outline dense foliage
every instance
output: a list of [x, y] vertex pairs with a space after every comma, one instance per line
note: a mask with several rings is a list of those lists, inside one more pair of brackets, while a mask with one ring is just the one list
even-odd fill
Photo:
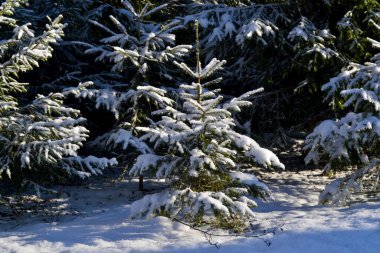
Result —
[[[349, 165], [354, 167], [352, 174], [342, 179], [338, 179], [332, 182], [321, 195], [321, 202], [330, 202], [337, 204], [345, 200], [353, 192], [365, 189], [376, 190], [378, 186], [380, 172], [378, 167], [379, 161], [379, 109], [379, 78], [380, 54], [376, 53], [369, 58], [369, 62], [358, 61], [354, 58], [338, 75], [322, 86], [327, 93], [326, 99], [338, 104], [344, 108], [349, 108], [349, 112], [344, 117], [334, 120], [328, 120], [321, 122], [306, 139], [306, 148], [310, 151], [304, 161], [318, 163], [323, 156], [328, 159], [324, 169], [326, 173]], [[356, 26], [358, 17], [365, 17], [364, 21], [367, 25], [366, 35], [373, 34], [372, 38], [368, 37], [365, 42], [351, 42], [352, 48], [365, 47], [358, 43], [368, 43], [376, 50], [380, 49], [379, 37], [380, 33], [380, 4], [374, 2], [363, 10], [363, 6], [357, 6], [352, 11], [348, 12], [339, 24], [342, 30], [349, 26], [353, 30], [361, 31]], [[371, 53], [365, 50], [365, 57]]]
[[41, 35], [36, 36], [34, 31], [30, 29], [31, 23], [18, 25], [16, 20], [11, 17], [16, 8], [26, 1], [5, 1], [0, 8], [0, 15], [3, 34], [7, 34], [7, 27], [13, 28], [13, 35], [9, 38], [2, 38], [1, 45], [1, 86], [0, 99], [1, 103], [0, 120], [0, 145], [1, 149], [0, 158], [0, 177], [6, 176], [13, 181], [19, 191], [22, 186], [29, 185], [34, 186], [39, 193], [39, 187], [38, 182], [57, 180], [62, 174], [77, 175], [83, 178], [93, 174], [99, 174], [103, 168], [116, 163], [115, 159], [98, 158], [91, 156], [82, 158], [78, 155], [78, 151], [88, 136], [88, 131], [85, 127], [81, 126], [86, 119], [79, 117], [79, 111], [63, 105], [64, 93], [50, 93], [46, 96], [38, 95], [33, 101], [23, 101], [19, 94], [27, 91], [26, 83], [19, 82], [17, 78], [20, 73], [38, 67], [38, 61], [46, 60], [51, 57], [53, 51], [51, 44], [61, 41], [65, 25], [61, 23], [62, 15], [53, 20], [47, 18], [50, 23], [46, 25], [46, 29]]
[[261, 147], [253, 138], [268, 141], [260, 144], [289, 150], [292, 138], [305, 138], [306, 163], [323, 164], [326, 175], [333, 176], [336, 171], [349, 171], [347, 177], [333, 181], [321, 195], [321, 203], [343, 204], [355, 190], [377, 191], [379, 184], [379, 169], [380, 105], [379, 94], [380, 4], [375, 0], [335, 0], [299, 1], [265, 0], [261, 1], [239, 0], [185, 0], [181, 1], [73, 0], [7, 0], [0, 3], [0, 179], [9, 182], [19, 190], [24, 186], [33, 186], [37, 190], [75, 175], [82, 178], [101, 173], [104, 168], [117, 163], [124, 169], [124, 175], [166, 179], [165, 191], [145, 196], [132, 206], [135, 218], [163, 215], [200, 224], [206, 223], [236, 228], [252, 218], [255, 198], [270, 198], [270, 189], [251, 172], [260, 169], [285, 168], [273, 152]]

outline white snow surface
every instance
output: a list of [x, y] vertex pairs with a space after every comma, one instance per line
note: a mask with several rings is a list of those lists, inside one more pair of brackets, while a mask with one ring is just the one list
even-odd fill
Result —
[[[219, 244], [219, 248], [209, 244], [202, 233], [163, 217], [147, 220], [133, 220], [129, 218], [131, 200], [143, 197], [137, 190], [138, 181], [106, 182], [94, 182], [86, 186], [64, 187], [63, 190], [70, 194], [62, 194], [61, 198], [49, 201], [56, 211], [54, 215], [31, 214], [18, 217], [13, 220], [2, 217], [0, 207], [0, 252], [28, 253], [41, 252], [76, 252], [80, 253], [93, 252], [169, 252], [173, 253], [200, 252], [210, 253], [215, 252], [237, 253], [252, 252], [286, 253], [290, 252], [325, 253], [378, 253], [380, 248], [380, 199], [371, 199], [365, 203], [356, 202], [349, 207], [333, 207], [317, 206], [318, 195], [328, 180], [317, 176], [321, 171], [304, 171], [300, 172], [287, 172], [266, 174], [262, 179], [270, 188], [276, 200], [269, 203], [259, 203], [259, 207], [254, 210], [258, 219], [254, 226], [258, 233], [266, 229], [283, 227], [283, 231], [277, 229], [275, 234], [268, 234], [262, 238], [271, 243], [269, 247], [263, 240], [248, 237], [214, 236], [211, 242]], [[162, 182], [152, 181], [146, 184], [146, 188], [159, 187]], [[228, 234], [224, 231], [214, 231], [218, 234]]]

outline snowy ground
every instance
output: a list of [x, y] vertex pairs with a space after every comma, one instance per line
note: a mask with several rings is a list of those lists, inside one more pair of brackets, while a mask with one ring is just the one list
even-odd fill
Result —
[[[60, 199], [51, 200], [47, 202], [31, 204], [29, 213], [20, 216], [15, 219], [0, 217], [0, 252], [18, 252], [22, 253], [43, 252], [82, 252], [182, 252], [229, 252], [256, 252], [285, 253], [289, 252], [326, 253], [332, 252], [345, 253], [357, 252], [364, 253], [380, 253], [380, 200], [372, 200], [364, 204], [355, 204], [350, 207], [334, 208], [317, 206], [318, 193], [327, 179], [314, 176], [320, 172], [304, 171], [299, 173], [289, 172], [268, 174], [265, 179], [273, 190], [276, 202], [262, 204], [256, 211], [258, 219], [262, 220], [256, 227], [258, 231], [283, 225], [283, 231], [277, 230], [275, 234], [266, 235], [263, 240], [251, 238], [224, 236], [212, 238], [212, 242], [220, 245], [219, 249], [208, 242], [203, 234], [179, 223], [173, 223], [165, 218], [159, 218], [148, 221], [129, 220], [129, 204], [132, 199], [136, 199], [140, 193], [133, 190], [137, 188], [137, 182], [94, 183], [84, 187], [65, 187], [64, 189], [70, 196], [63, 194]], [[216, 233], [226, 233], [221, 230]], [[270, 247], [264, 241], [270, 242]]]

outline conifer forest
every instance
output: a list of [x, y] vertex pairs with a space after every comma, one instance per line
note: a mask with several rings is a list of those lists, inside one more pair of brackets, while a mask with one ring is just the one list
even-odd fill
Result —
[[156, 252], [323, 253], [380, 253], [380, 0], [370, 0], [0, 0], [0, 253], [79, 252]]

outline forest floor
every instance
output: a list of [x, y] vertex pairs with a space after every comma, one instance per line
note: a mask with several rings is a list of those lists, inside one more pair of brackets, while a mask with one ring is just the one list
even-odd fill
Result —
[[[257, 221], [254, 227], [257, 233], [270, 232], [259, 239], [247, 236], [236, 237], [228, 235], [226, 231], [213, 231], [213, 233], [225, 235], [206, 238], [204, 234], [189, 227], [162, 217], [147, 221], [129, 219], [131, 201], [143, 196], [137, 189], [139, 184], [135, 181], [91, 180], [84, 186], [67, 186], [58, 189], [62, 192], [59, 198], [44, 200], [33, 198], [25, 198], [23, 204], [13, 202], [9, 198], [7, 205], [0, 205], [0, 252], [34, 253], [71, 252], [83, 253], [88, 252], [121, 252], [125, 253], [132, 252], [201, 252], [210, 253], [214, 252], [239, 253], [251, 252], [262, 253], [266, 252], [275, 253], [301, 252], [314, 253], [357, 253], [378, 253], [380, 248], [380, 199], [370, 199], [365, 203], [356, 202], [348, 207], [329, 207], [317, 205], [319, 193], [330, 179], [320, 176], [321, 171], [315, 170], [272, 172], [261, 175], [262, 180], [269, 185], [276, 200], [262, 204], [256, 209]], [[161, 182], [149, 181], [145, 187], [151, 189], [159, 187]]]

